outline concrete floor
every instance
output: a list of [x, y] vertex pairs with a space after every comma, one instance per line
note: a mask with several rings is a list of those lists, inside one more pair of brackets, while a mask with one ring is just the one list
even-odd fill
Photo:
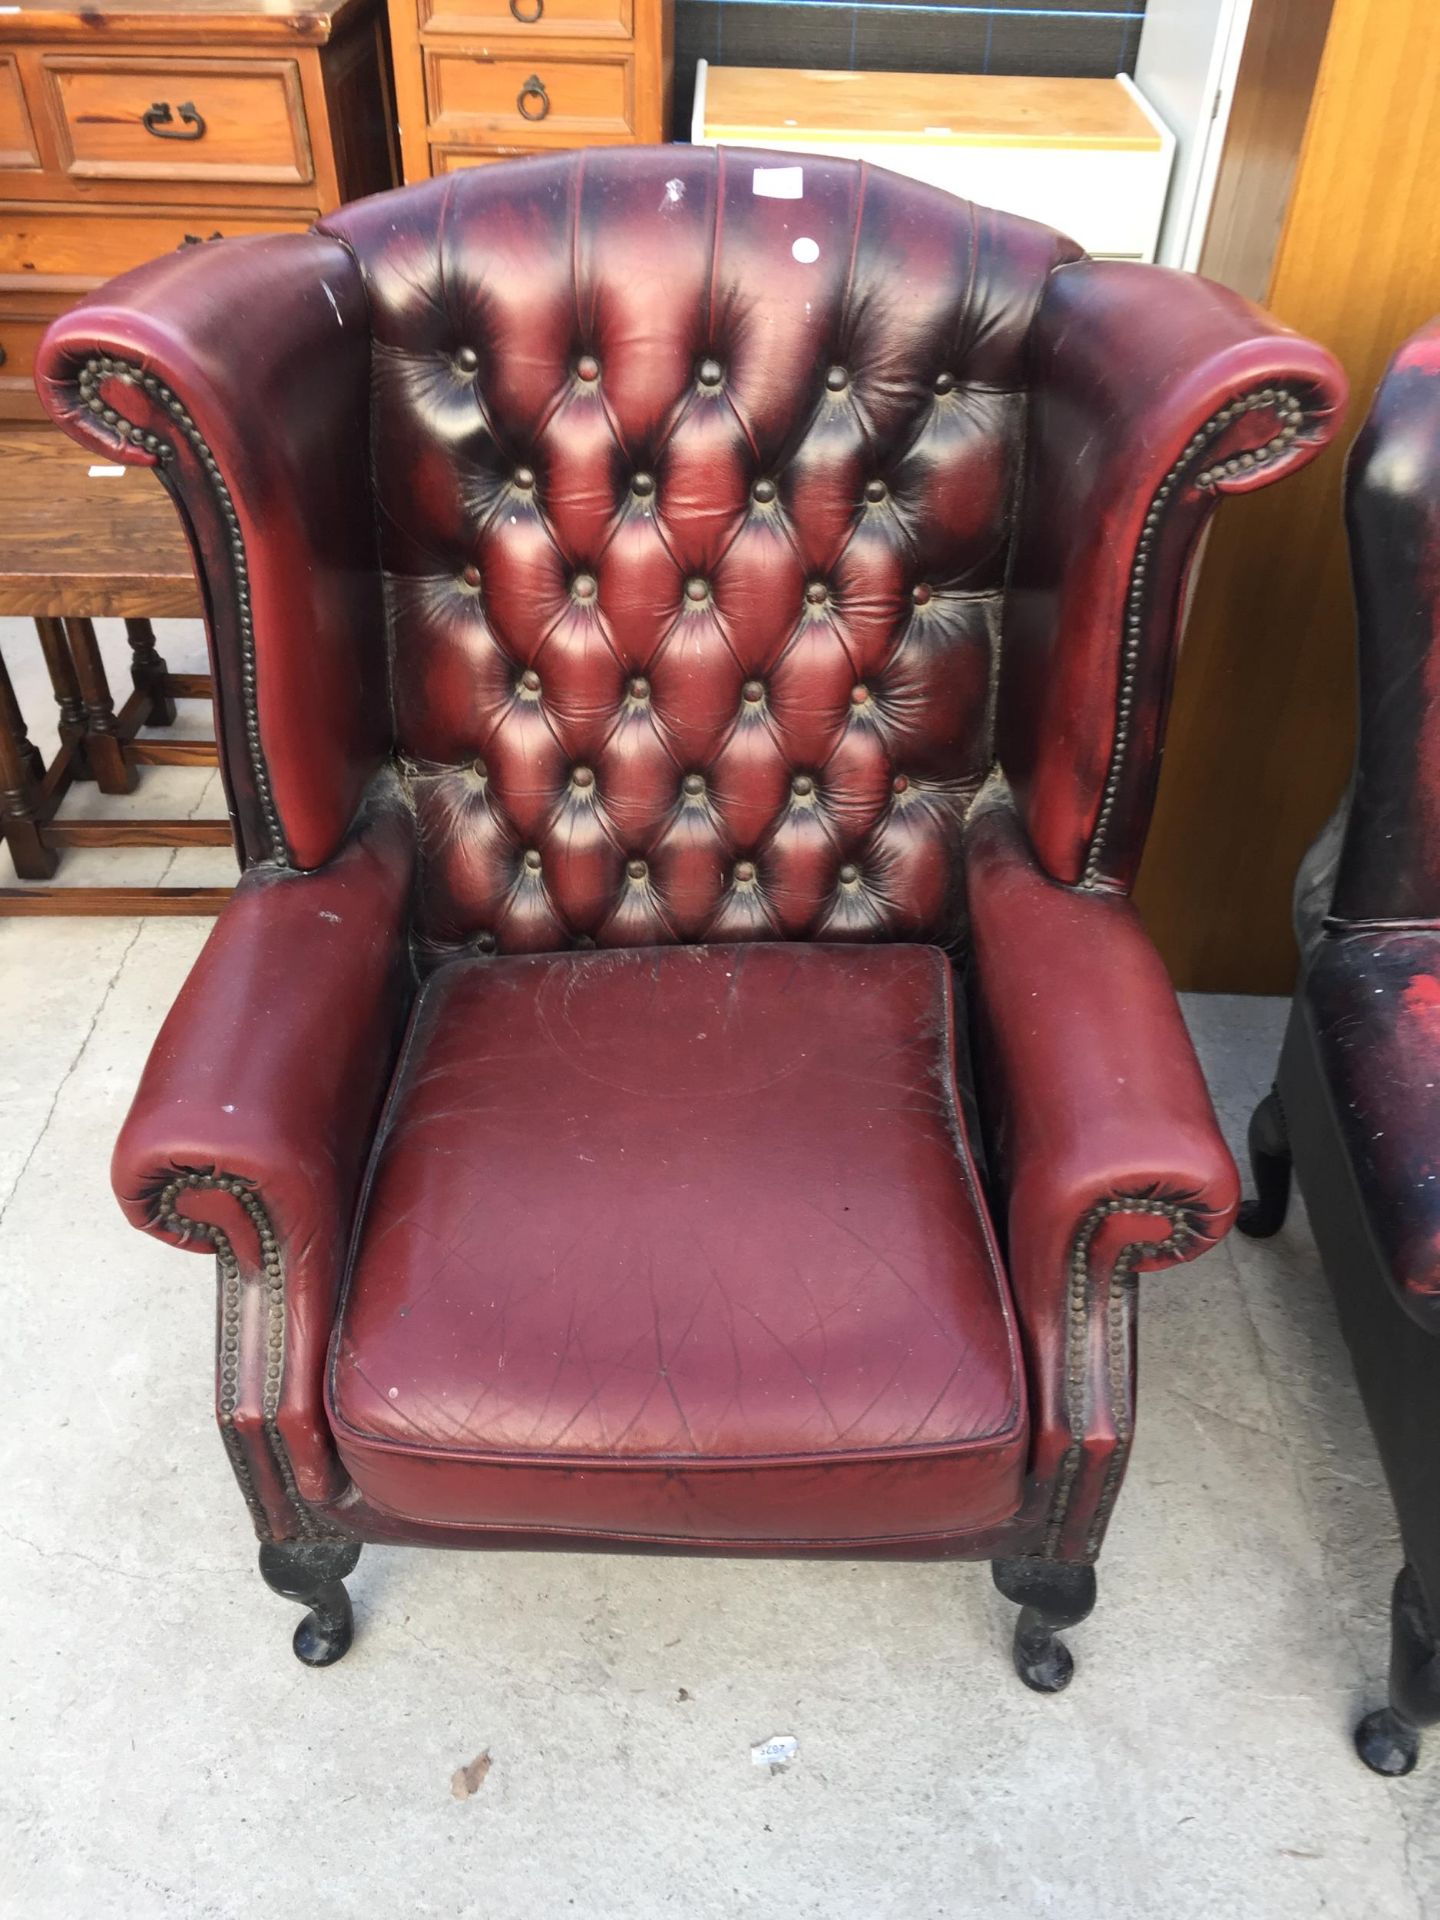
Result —
[[[1350, 1755], [1348, 1727], [1383, 1692], [1387, 1591], [1399, 1557], [1391, 1518], [1303, 1219], [1263, 1248], [1233, 1238], [1195, 1266], [1142, 1280], [1143, 1374], [1136, 1454], [1103, 1561], [1097, 1613], [1071, 1636], [1079, 1671], [1068, 1695], [1041, 1701], [1022, 1690], [1007, 1666], [1010, 1614], [982, 1568], [769, 1564], [367, 1550], [351, 1583], [359, 1625], [354, 1651], [333, 1671], [304, 1671], [288, 1651], [294, 1612], [260, 1585], [247, 1520], [210, 1420], [210, 1269], [128, 1230], [107, 1192], [107, 1154], [151, 1038], [207, 931], [200, 921], [0, 921], [0, 1264], [11, 1355], [0, 1425], [5, 1739], [0, 1754], [0, 1912], [34, 1919], [370, 1916], [769, 1916], [1220, 1920], [1242, 1915], [1440, 1920], [1440, 1740], [1408, 1782], [1372, 1779]], [[1225, 1124], [1235, 1144], [1271, 1070], [1284, 1012], [1278, 1001], [1195, 999], [1188, 1009]], [[73, 857], [69, 878], [209, 878], [214, 854]], [[156, 773], [140, 804], [214, 811], [203, 775]], [[752, 1743], [794, 1734], [799, 1757], [778, 1773], [751, 1764]], [[488, 1749], [492, 1767], [472, 1797], [456, 1799], [451, 1775]], [[5, 633], [6, 655], [37, 714], [26, 638]], [[193, 636], [166, 642], [175, 666], [192, 666]]]

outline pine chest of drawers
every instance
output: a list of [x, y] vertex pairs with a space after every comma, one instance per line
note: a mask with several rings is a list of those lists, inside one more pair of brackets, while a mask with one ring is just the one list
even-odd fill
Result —
[[404, 178], [408, 182], [521, 154], [596, 145], [655, 143], [667, 139], [673, 74], [673, 0], [388, 0]]
[[31, 382], [35, 349], [49, 320], [106, 278], [172, 248], [218, 236], [303, 228], [342, 201], [392, 185], [397, 175], [383, 11], [375, 0], [120, 0], [80, 10], [76, 0], [28, 0], [0, 16], [0, 418], [41, 418]]

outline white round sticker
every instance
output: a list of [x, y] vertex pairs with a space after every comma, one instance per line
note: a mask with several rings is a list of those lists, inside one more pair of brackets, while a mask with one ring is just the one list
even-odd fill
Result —
[[802, 237], [795, 240], [791, 249], [793, 258], [798, 262], [804, 264], [811, 264], [818, 260], [820, 252], [818, 244], [813, 238]]

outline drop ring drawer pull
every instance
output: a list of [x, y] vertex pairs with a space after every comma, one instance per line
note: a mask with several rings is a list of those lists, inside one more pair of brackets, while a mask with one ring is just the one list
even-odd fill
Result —
[[184, 102], [178, 107], [179, 125], [174, 124], [174, 114], [168, 101], [156, 101], [142, 114], [142, 123], [147, 132], [158, 138], [189, 142], [203, 138], [207, 130], [205, 121], [192, 102]]
[[[525, 82], [517, 96], [517, 109], [523, 119], [533, 122], [542, 121], [550, 112], [550, 101], [544, 85], [538, 75], [532, 74]], [[539, 102], [538, 109], [533, 110], [527, 103], [533, 99]]]
[[541, 19], [544, 9], [544, 0], [533, 0], [533, 10], [526, 10], [521, 4], [521, 0], [509, 0], [509, 9], [515, 19], [522, 24], [534, 24]]

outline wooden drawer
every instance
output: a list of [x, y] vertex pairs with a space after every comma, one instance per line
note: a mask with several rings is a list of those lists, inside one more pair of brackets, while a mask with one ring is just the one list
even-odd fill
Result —
[[634, 137], [634, 61], [628, 54], [575, 58], [534, 55], [492, 58], [480, 51], [453, 52], [426, 51], [430, 139], [439, 144], [523, 140], [527, 146], [550, 149], [596, 141], [623, 141]]
[[485, 147], [437, 147], [432, 150], [432, 169], [435, 174], [449, 173], [474, 167], [491, 165], [508, 159], [534, 157], [542, 150], [552, 154], [565, 150], [553, 148], [541, 150], [498, 145]]
[[427, 35], [456, 34], [499, 38], [524, 34], [538, 45], [549, 37], [591, 38], [631, 36], [633, 29], [633, 0], [417, 0], [419, 25]]
[[[33, 389], [33, 371], [38, 347], [52, 314], [14, 313], [0, 292], [0, 370], [0, 417], [13, 417], [18, 410], [28, 417], [41, 411], [38, 398]], [[19, 407], [4, 404], [11, 400], [19, 402]]]
[[[304, 231], [319, 214], [312, 212], [233, 215], [226, 209], [212, 207], [186, 210], [108, 208], [66, 209], [10, 205], [0, 217], [0, 277], [22, 285], [30, 279], [63, 281], [69, 289], [79, 290], [179, 247], [187, 241], [279, 231]], [[0, 286], [0, 303], [6, 298]]]
[[39, 168], [40, 159], [26, 102], [18, 63], [14, 55], [0, 54], [0, 169], [18, 169]]
[[43, 65], [62, 168], [71, 177], [112, 180], [206, 181], [295, 186], [313, 181], [314, 170], [297, 61], [290, 59], [261, 60], [136, 58], [49, 55]]

